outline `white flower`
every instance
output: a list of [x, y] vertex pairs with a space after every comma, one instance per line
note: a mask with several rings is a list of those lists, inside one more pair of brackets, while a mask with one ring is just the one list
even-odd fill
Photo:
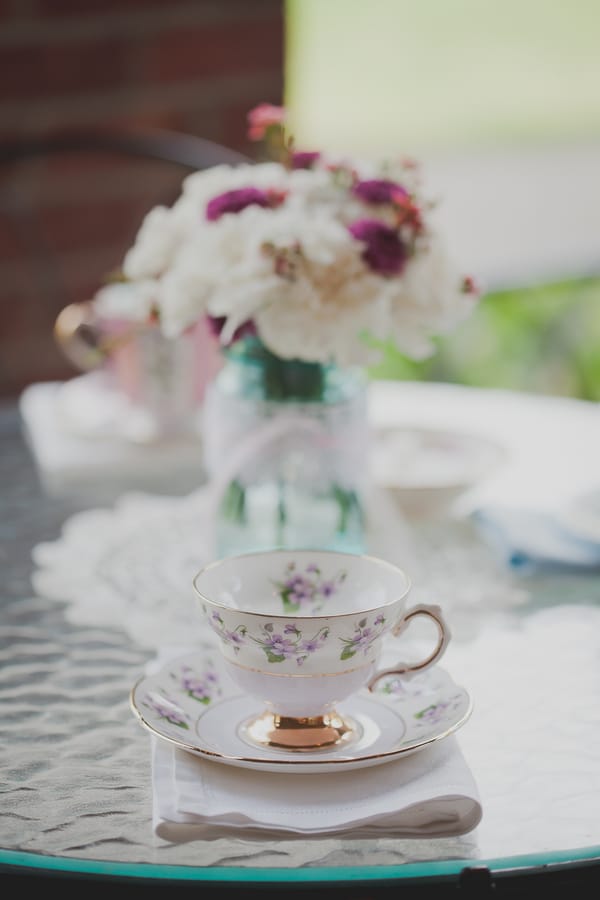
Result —
[[94, 298], [94, 309], [100, 318], [141, 322], [147, 321], [157, 300], [158, 290], [158, 283], [153, 280], [147, 279], [138, 281], [110, 283], [98, 290]]
[[[430, 229], [415, 172], [402, 164], [339, 163], [321, 158], [314, 168], [291, 170], [279, 163], [220, 166], [194, 173], [184, 180], [181, 195], [171, 208], [156, 207], [145, 219], [123, 265], [125, 277], [153, 293], [164, 334], [173, 338], [206, 314], [225, 320], [221, 341], [229, 343], [240, 326], [252, 320], [263, 343], [279, 357], [365, 365], [378, 358], [363, 339], [366, 333], [383, 340], [392, 339], [408, 355], [418, 359], [433, 352], [432, 336], [448, 330], [470, 312], [474, 299], [462, 290], [462, 279], [447, 260], [441, 239]], [[352, 192], [354, 180], [384, 179], [402, 186], [413, 205], [407, 214], [396, 198], [383, 203], [365, 202]], [[357, 241], [347, 227], [358, 220], [375, 220], [395, 236], [391, 247], [369, 245], [369, 236]], [[218, 197], [220, 206], [207, 217], [208, 203]], [[393, 252], [404, 253], [395, 267]]]
[[178, 225], [177, 219], [171, 210], [162, 206], [157, 206], [147, 214], [138, 233], [134, 246], [127, 253], [124, 261], [123, 270], [127, 278], [134, 280], [151, 278], [160, 276], [170, 265], [174, 253], [185, 234], [185, 229]]

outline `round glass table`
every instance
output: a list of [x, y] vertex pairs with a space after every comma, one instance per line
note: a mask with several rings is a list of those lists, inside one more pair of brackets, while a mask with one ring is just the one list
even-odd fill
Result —
[[[154, 658], [160, 638], [135, 611], [136, 585], [143, 586], [149, 565], [168, 564], [170, 524], [159, 533], [142, 512], [122, 533], [119, 507], [122, 485], [96, 471], [84, 486], [48, 489], [17, 403], [0, 408], [1, 555], [3, 576], [0, 600], [0, 764], [2, 791], [0, 810], [0, 872], [5, 885], [127, 891], [193, 890], [252, 897], [286, 890], [318, 896], [370, 897], [434, 890], [440, 895], [525, 892], [537, 886], [586, 888], [600, 883], [600, 564], [570, 565], [549, 557], [536, 565], [515, 566], [504, 545], [491, 543], [477, 525], [473, 510], [504, 505], [547, 512], [558, 501], [600, 484], [600, 411], [593, 403], [447, 385], [383, 383], [372, 384], [370, 412], [374, 429], [417, 425], [485, 435], [507, 451], [499, 465], [445, 508], [420, 514], [400, 508], [395, 494], [379, 486], [397, 517], [378, 520], [379, 506], [373, 504], [374, 549], [405, 561], [420, 600], [433, 594], [445, 609], [453, 634], [443, 665], [473, 696], [473, 712], [456, 737], [479, 791], [482, 820], [468, 833], [442, 837], [338, 834], [258, 836], [254, 833], [219, 831], [194, 840], [172, 841], [159, 837], [153, 825], [153, 789], [149, 737], [129, 709], [130, 689]], [[53, 547], [50, 566], [61, 570], [52, 591], [35, 589], [40, 545]], [[164, 522], [197, 485], [174, 477]], [[91, 589], [97, 615], [77, 613], [77, 603]], [[169, 611], [158, 607], [143, 614], [168, 624]], [[147, 484], [148, 503], [160, 506], [162, 495]], [[145, 533], [156, 543], [145, 547]]]

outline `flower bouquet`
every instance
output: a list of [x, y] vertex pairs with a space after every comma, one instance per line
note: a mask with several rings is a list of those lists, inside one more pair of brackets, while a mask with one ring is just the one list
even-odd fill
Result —
[[297, 150], [285, 128], [286, 110], [263, 103], [249, 114], [249, 137], [262, 141], [269, 157], [266, 161], [235, 166], [222, 165], [192, 174], [184, 180], [181, 195], [171, 208], [155, 207], [146, 217], [124, 262], [124, 277], [152, 288], [164, 333], [174, 338], [204, 316], [210, 316], [224, 348], [250, 332], [278, 359], [365, 366], [377, 361], [380, 353], [367, 338], [392, 340], [401, 352], [416, 360], [434, 353], [432, 337], [447, 332], [471, 312], [476, 293], [472, 279], [456, 272], [445, 252], [444, 243], [428, 218], [433, 205], [421, 195], [419, 168], [413, 160], [403, 158], [376, 163], [330, 158], [320, 153]]
[[[380, 359], [379, 343], [393, 341], [401, 352], [417, 360], [435, 352], [434, 337], [450, 330], [471, 312], [477, 295], [472, 279], [456, 272], [431, 221], [432, 204], [422, 195], [419, 167], [413, 160], [401, 158], [378, 162], [348, 160], [298, 148], [288, 130], [286, 109], [263, 103], [248, 114], [249, 137], [261, 144], [264, 159], [246, 164], [218, 166], [188, 175], [175, 205], [150, 210], [123, 262], [123, 277], [153, 299], [152, 310], [165, 336], [174, 339], [207, 319], [223, 352], [224, 366], [206, 396], [205, 459], [209, 475], [225, 484], [218, 520], [229, 524], [220, 551], [253, 549], [270, 545], [310, 545], [360, 550], [363, 531], [362, 492], [367, 468], [365, 370]], [[297, 427], [300, 418], [311, 418], [318, 427], [301, 435]], [[263, 533], [260, 522], [272, 519], [277, 525]], [[288, 423], [282, 430], [272, 426], [279, 415]], [[257, 437], [264, 425], [272, 442]]]

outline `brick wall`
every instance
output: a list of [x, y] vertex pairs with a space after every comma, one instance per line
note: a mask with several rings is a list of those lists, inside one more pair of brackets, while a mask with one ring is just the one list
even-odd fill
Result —
[[[246, 111], [261, 101], [281, 103], [283, 94], [284, 36], [284, 0], [42, 0], [0, 0], [0, 143], [16, 138], [45, 136], [85, 128], [165, 129], [210, 139], [252, 156], [254, 149], [245, 139]], [[51, 330], [59, 310], [68, 303], [89, 298], [107, 273], [119, 265], [146, 211], [159, 202], [172, 203], [187, 170], [169, 163], [104, 154], [85, 154], [36, 157], [14, 163], [0, 163], [0, 400], [17, 396], [28, 383], [70, 377], [75, 373], [55, 345]]]

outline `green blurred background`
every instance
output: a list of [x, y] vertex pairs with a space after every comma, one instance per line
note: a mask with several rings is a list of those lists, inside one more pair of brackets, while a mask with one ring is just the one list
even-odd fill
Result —
[[[539, 153], [542, 161], [547, 150], [570, 145], [598, 147], [598, 168], [591, 168], [589, 210], [569, 208], [568, 190], [556, 193], [556, 228], [565, 228], [597, 226], [594, 208], [600, 184], [600, 4], [595, 0], [570, 0], [569, 4], [530, 0], [392, 0], [287, 0], [286, 98], [298, 144], [340, 153], [378, 156], [394, 150], [428, 159], [464, 154]], [[451, 335], [438, 340], [436, 356], [417, 364], [385, 345], [382, 363], [372, 370], [374, 377], [426, 379], [568, 396], [595, 401], [600, 400], [600, 227], [597, 255], [560, 273], [548, 258], [548, 272], [507, 268], [504, 279], [488, 287], [471, 318]], [[547, 222], [540, 221], [540, 231], [528, 235], [535, 253]]]
[[487, 293], [482, 297], [474, 314], [452, 334], [437, 341], [437, 353], [426, 361], [416, 363], [399, 354], [392, 346], [382, 345], [383, 360], [372, 372], [373, 377], [443, 381], [481, 387], [502, 388], [600, 401], [600, 279], [590, 278]]

